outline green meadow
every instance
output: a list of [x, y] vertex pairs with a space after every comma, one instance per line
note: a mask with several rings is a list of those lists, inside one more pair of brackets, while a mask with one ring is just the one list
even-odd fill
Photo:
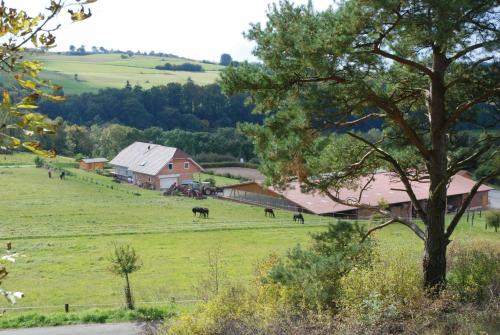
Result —
[[[115, 243], [130, 243], [137, 251], [143, 261], [143, 268], [131, 276], [132, 289], [139, 306], [144, 302], [166, 302], [175, 297], [177, 301], [195, 299], [194, 286], [207, 270], [207, 251], [220, 247], [228, 282], [246, 284], [251, 282], [256, 264], [272, 253], [281, 255], [297, 244], [305, 245], [309, 243], [311, 233], [323, 230], [329, 222], [336, 222], [331, 218], [306, 215], [304, 225], [292, 223], [292, 213], [278, 210], [275, 219], [265, 218], [262, 208], [214, 199], [196, 200], [180, 197], [165, 197], [154, 191], [139, 189], [133, 186], [112, 182], [110, 178], [70, 168], [71, 175], [64, 180], [57, 178], [48, 179], [47, 170], [31, 167], [7, 168], [0, 168], [0, 247], [11, 241], [14, 250], [23, 254], [15, 264], [8, 264], [9, 275], [2, 285], [6, 288], [25, 292], [26, 296], [15, 307], [48, 306], [41, 309], [50, 312], [54, 305], [59, 312], [65, 303], [83, 308], [97, 305], [122, 304], [122, 280], [107, 271], [108, 259]], [[404, 255], [411, 262], [420, 262], [422, 254], [422, 242], [404, 227], [392, 226], [374, 234], [381, 255]], [[485, 230], [483, 218], [477, 216], [473, 227], [463, 219], [453, 239], [466, 243], [499, 245], [498, 234]], [[210, 219], [201, 219], [193, 216], [191, 210], [195, 205], [210, 208]], [[0, 156], [0, 161], [8, 161], [12, 156]], [[11, 307], [1, 299], [0, 307]]]
[[[223, 66], [202, 63], [198, 61], [176, 58], [136, 55], [123, 59], [121, 54], [94, 54], [79, 56], [52, 53], [37, 55], [32, 57], [42, 62], [44, 68], [41, 77], [50, 80], [54, 83], [63, 86], [65, 94], [78, 94], [86, 92], [95, 92], [100, 89], [109, 87], [114, 88], [123, 88], [128, 80], [131, 85], [139, 85], [145, 88], [172, 83], [184, 83], [189, 79], [200, 85], [210, 84], [215, 82]], [[167, 62], [176, 65], [188, 62], [201, 65], [206, 72], [168, 71], [154, 69], [158, 65], [163, 65]], [[78, 80], [74, 79], [76, 73]]]

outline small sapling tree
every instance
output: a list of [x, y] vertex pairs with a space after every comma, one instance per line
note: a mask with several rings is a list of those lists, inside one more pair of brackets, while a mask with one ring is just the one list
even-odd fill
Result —
[[134, 310], [134, 305], [133, 298], [130, 286], [129, 275], [134, 272], [138, 271], [142, 267], [142, 263], [136, 253], [135, 249], [129, 245], [120, 245], [114, 244], [114, 251], [110, 257], [110, 265], [109, 270], [113, 273], [122, 277], [125, 279], [124, 293], [126, 302], [127, 309]]

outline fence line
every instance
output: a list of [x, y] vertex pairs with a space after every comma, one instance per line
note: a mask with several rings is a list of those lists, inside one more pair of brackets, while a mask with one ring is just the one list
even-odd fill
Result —
[[[173, 299], [166, 301], [135, 301], [134, 303], [138, 305], [157, 305], [182, 304], [186, 304], [200, 302], [204, 300], [198, 299], [185, 299], [179, 300]], [[23, 310], [46, 309], [57, 309], [61, 308], [64, 309], [64, 304], [60, 305], [46, 305], [14, 307], [0, 307], [0, 310], [6, 310], [4, 311], [14, 310]], [[109, 304], [71, 304], [68, 306], [75, 308], [82, 308], [105, 307], [116, 307], [125, 306], [125, 303], [111, 303]]]

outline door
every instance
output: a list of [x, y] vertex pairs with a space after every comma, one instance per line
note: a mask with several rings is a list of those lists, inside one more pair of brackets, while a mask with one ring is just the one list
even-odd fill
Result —
[[177, 183], [178, 179], [177, 177], [165, 177], [160, 179], [160, 189], [167, 189], [171, 187], [174, 183]]

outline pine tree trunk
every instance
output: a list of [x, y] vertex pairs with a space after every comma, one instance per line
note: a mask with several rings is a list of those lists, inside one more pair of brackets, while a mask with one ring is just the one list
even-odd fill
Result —
[[430, 178], [429, 195], [427, 206], [427, 220], [426, 224], [427, 232], [427, 238], [425, 244], [423, 263], [424, 287], [438, 293], [444, 287], [446, 279], [446, 257], [447, 239], [445, 235], [445, 224], [448, 176], [447, 173], [447, 150], [448, 144], [447, 133], [443, 127], [446, 119], [445, 104], [445, 95], [444, 74], [447, 66], [445, 62], [444, 56], [440, 54], [438, 46], [436, 47], [433, 56], [433, 68], [434, 76], [431, 80], [430, 94], [428, 104], [431, 126], [431, 142], [432, 148], [428, 162], [428, 170]]
[[134, 305], [131, 291], [129, 281], [128, 275], [126, 273], [125, 276], [125, 281], [126, 281], [124, 289], [125, 298], [126, 300], [126, 304], [128, 309], [132, 310], [134, 309]]

